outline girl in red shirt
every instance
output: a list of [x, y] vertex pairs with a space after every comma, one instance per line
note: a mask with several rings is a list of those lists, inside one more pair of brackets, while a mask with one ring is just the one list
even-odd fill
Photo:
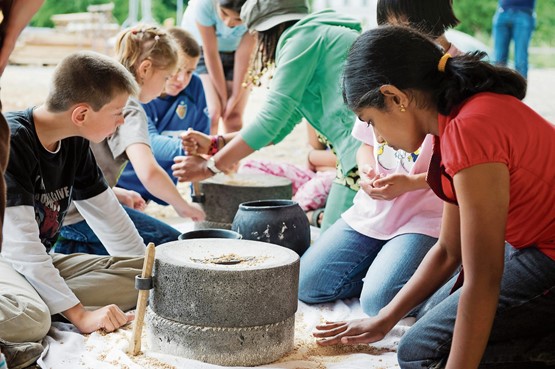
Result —
[[351, 49], [345, 68], [343, 84], [345, 102], [364, 121], [374, 126], [375, 131], [392, 147], [411, 152], [419, 148], [427, 133], [435, 135], [435, 145], [427, 179], [431, 187], [445, 202], [440, 238], [428, 253], [414, 275], [396, 297], [374, 317], [350, 322], [332, 322], [318, 326], [314, 335], [320, 345], [369, 343], [380, 340], [404, 316], [427, 297], [432, 296], [415, 324], [401, 340], [398, 350], [399, 365], [403, 368], [475, 368], [479, 367], [536, 368], [555, 364], [555, 168], [544, 159], [555, 157], [555, 127], [521, 102], [526, 92], [526, 81], [514, 71], [482, 62], [483, 52], [452, 57], [423, 35], [405, 27], [379, 27], [360, 36]]

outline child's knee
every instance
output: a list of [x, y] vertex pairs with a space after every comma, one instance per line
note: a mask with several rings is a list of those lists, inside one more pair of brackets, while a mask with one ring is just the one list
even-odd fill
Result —
[[337, 298], [337, 294], [329, 287], [329, 283], [322, 279], [322, 272], [314, 269], [307, 273], [301, 273], [299, 280], [299, 286], [298, 299], [306, 303], [319, 303], [335, 301]]
[[17, 295], [13, 294], [0, 295], [0, 316], [4, 317], [0, 325], [0, 337], [5, 340], [13, 342], [33, 342], [41, 340], [47, 334], [51, 324], [51, 318], [49, 309], [43, 301], [38, 297]]
[[360, 299], [360, 303], [364, 313], [370, 316], [376, 316], [379, 312], [390, 300], [387, 293], [383, 289], [379, 288], [370, 288], [365, 284], [361, 293]]

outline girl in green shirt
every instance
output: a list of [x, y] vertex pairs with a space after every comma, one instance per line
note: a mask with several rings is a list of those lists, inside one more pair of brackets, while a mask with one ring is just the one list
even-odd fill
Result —
[[[174, 175], [182, 181], [195, 181], [204, 179], [222, 171], [226, 171], [244, 157], [269, 144], [276, 144], [286, 137], [303, 118], [318, 132], [326, 138], [337, 156], [337, 175], [329, 195], [322, 226], [324, 230], [338, 219], [343, 211], [352, 206], [352, 200], [358, 188], [358, 176], [355, 159], [358, 142], [350, 135], [357, 116], [344, 105], [341, 93], [341, 78], [343, 65], [350, 47], [361, 31], [360, 22], [329, 10], [310, 14], [305, 0], [272, 1], [268, 0], [247, 0], [242, 8], [241, 17], [245, 25], [258, 36], [258, 52], [251, 64], [251, 76], [254, 82], [270, 65], [275, 64], [267, 98], [254, 121], [243, 129], [220, 151], [207, 161], [197, 156], [176, 157], [174, 167]], [[185, 135], [184, 140], [191, 140], [190, 136]]]

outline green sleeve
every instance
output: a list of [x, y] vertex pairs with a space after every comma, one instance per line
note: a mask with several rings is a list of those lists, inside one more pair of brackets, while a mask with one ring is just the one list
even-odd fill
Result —
[[241, 132], [242, 139], [253, 149], [257, 150], [271, 143], [278, 143], [292, 131], [296, 124], [300, 123], [302, 116], [300, 106], [308, 86], [314, 78], [314, 74], [319, 62], [322, 45], [320, 36], [306, 42], [307, 36], [302, 37], [298, 33], [284, 41], [280, 40], [281, 48], [277, 50], [276, 67], [268, 95], [264, 104], [253, 123], [244, 128]]

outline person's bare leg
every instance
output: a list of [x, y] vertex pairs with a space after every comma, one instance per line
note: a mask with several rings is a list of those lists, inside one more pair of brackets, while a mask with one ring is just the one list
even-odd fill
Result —
[[223, 110], [221, 105], [219, 96], [208, 74], [201, 74], [199, 76], [203, 85], [204, 90], [206, 98], [208, 110], [210, 118], [210, 134], [214, 135], [218, 133], [220, 118]]
[[[234, 105], [230, 111], [226, 111], [223, 120], [223, 132], [227, 133], [239, 131], [243, 125], [243, 115], [248, 99], [250, 93], [250, 89], [244, 88], [241, 86], [237, 92], [239, 97]], [[231, 82], [232, 81], [228, 81], [228, 89], [232, 89]], [[234, 96], [235, 91], [233, 91], [229, 96]]]
[[324, 208], [318, 208], [320, 209], [310, 210], [306, 211], [305, 213], [309, 221], [310, 225], [315, 227], [320, 228], [323, 220], [324, 214]]

